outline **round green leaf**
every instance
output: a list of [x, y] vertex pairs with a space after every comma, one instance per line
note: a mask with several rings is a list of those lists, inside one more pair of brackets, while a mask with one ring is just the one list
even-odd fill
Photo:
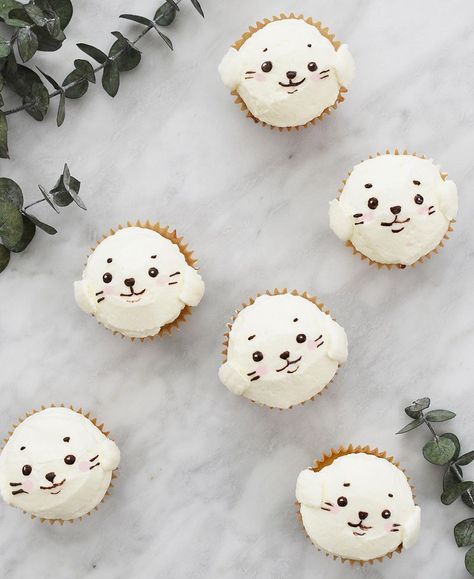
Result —
[[471, 491], [463, 493], [461, 496], [461, 498], [465, 505], [472, 509], [474, 509], [474, 492], [472, 489]]
[[17, 253], [24, 251], [31, 241], [35, 235], [36, 227], [32, 221], [25, 215], [22, 215], [23, 223], [23, 234], [20, 240], [15, 246], [11, 248], [11, 251]]
[[3, 58], [7, 57], [10, 53], [11, 51], [11, 47], [9, 41], [1, 37], [0, 38], [0, 59]]
[[466, 553], [465, 560], [465, 565], [468, 572], [473, 576], [474, 576], [474, 547], [473, 547]]
[[77, 59], [73, 61], [75, 67], [90, 83], [95, 83], [95, 73], [94, 68], [90, 62], [86, 60], [82, 59]]
[[456, 451], [456, 447], [453, 441], [448, 438], [440, 438], [439, 441], [432, 440], [426, 443], [423, 448], [423, 454], [426, 460], [436, 465], [447, 465], [453, 457]]
[[433, 410], [426, 413], [425, 417], [428, 421], [433, 422], [442, 422], [450, 420], [457, 415], [453, 412], [446, 410], [436, 409], [438, 410]]
[[105, 91], [113, 98], [117, 93], [119, 88], [120, 80], [119, 68], [116, 62], [109, 60], [105, 65], [103, 72], [102, 81], [102, 85]]
[[441, 502], [445, 505], [450, 505], [464, 493], [469, 490], [473, 488], [473, 481], [464, 481], [456, 484], [450, 487], [442, 493], [441, 498]]
[[17, 40], [18, 46], [18, 50], [21, 58], [23, 62], [26, 62], [32, 58], [38, 49], [38, 39], [36, 35], [31, 28], [21, 28], [18, 33]]
[[6, 247], [4, 245], [0, 244], [0, 273], [7, 267], [10, 260], [10, 250]]
[[38, 39], [38, 50], [41, 51], [51, 52], [59, 50], [62, 46], [64, 39], [58, 38], [53, 37], [50, 33], [46, 27], [41, 27], [35, 26], [33, 29]]
[[10, 249], [20, 242], [23, 232], [23, 222], [21, 214], [17, 207], [8, 201], [0, 200], [0, 236], [4, 245]]
[[53, 235], [57, 233], [57, 230], [53, 227], [45, 223], [44, 223], [37, 218], [31, 214], [27, 214], [28, 219], [32, 221], [37, 227], [46, 233], [50, 235]]
[[461, 446], [460, 447], [460, 442], [458, 438], [455, 434], [451, 433], [445, 433], [440, 436], [443, 438], [447, 438], [451, 440], [455, 445], [456, 449], [456, 451], [453, 457], [453, 460], [455, 460], [459, 457]]
[[72, 4], [70, 0], [35, 0], [35, 4], [43, 10], [48, 11], [52, 9], [57, 15], [59, 18], [61, 29], [65, 29], [69, 23], [72, 17], [73, 13], [73, 8]]
[[43, 86], [41, 79], [34, 71], [18, 63], [16, 66], [9, 67], [4, 71], [4, 75], [7, 85], [17, 94], [22, 97], [30, 96], [33, 94], [34, 86], [38, 84]]
[[49, 93], [45, 86], [41, 82], [33, 85], [31, 95], [24, 97], [23, 102], [24, 103], [26, 112], [36, 120], [41, 121], [45, 118], [49, 105]]
[[467, 465], [474, 461], [474, 451], [470, 451], [464, 454], [456, 460], [456, 464], [463, 466]]
[[166, 3], [159, 7], [156, 13], [155, 12], [154, 20], [158, 25], [163, 26], [167, 26], [171, 24], [175, 20], [177, 11], [173, 6], [166, 2]]
[[140, 51], [129, 46], [125, 44], [118, 39], [112, 46], [109, 52], [109, 57], [114, 57], [120, 52], [121, 52], [120, 56], [119, 56], [114, 59], [120, 71], [129, 71], [135, 68], [140, 63], [141, 59], [141, 55]]
[[7, 201], [13, 204], [17, 209], [21, 209], [23, 205], [23, 195], [21, 189], [16, 182], [8, 178], [2, 177], [0, 180], [0, 200]]
[[19, 9], [22, 8], [22, 4], [19, 2], [15, 0], [0, 0], [0, 18], [4, 19], [8, 18], [10, 12], [15, 9]]
[[464, 547], [474, 545], [474, 518], [469, 518], [462, 521], [455, 526], [454, 531], [454, 535], [456, 543], [458, 547]]
[[[444, 474], [443, 479], [443, 491], [445, 491], [462, 480], [463, 473], [461, 468], [451, 463], [447, 468]], [[459, 476], [459, 478], [456, 474], [453, 470], [457, 472]]]
[[79, 83], [65, 90], [65, 94], [67, 98], [74, 99], [80, 98], [87, 92], [89, 84], [82, 74], [79, 70], [75, 69], [65, 78], [62, 84], [64, 87], [79, 80]]
[[399, 431], [395, 434], [402, 434], [410, 431], [416, 428], [421, 425], [424, 421], [422, 417], [411, 422], [404, 427]]

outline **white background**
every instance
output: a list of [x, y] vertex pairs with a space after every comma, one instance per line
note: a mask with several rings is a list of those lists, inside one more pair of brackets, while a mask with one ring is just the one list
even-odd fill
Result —
[[[355, 578], [465, 579], [464, 549], [458, 550], [451, 535], [454, 524], [473, 513], [461, 503], [446, 508], [440, 502], [442, 470], [425, 462], [420, 451], [429, 434], [423, 428], [399, 438], [393, 434], [408, 421], [402, 408], [415, 397], [431, 395], [434, 407], [453, 409], [459, 416], [438, 430], [455, 430], [469, 451], [474, 446], [473, 401], [473, 184], [474, 4], [468, 0], [340, 0], [336, 1], [204, 0], [205, 21], [184, 0], [179, 18], [168, 32], [176, 46], [173, 54], [150, 32], [141, 44], [142, 66], [122, 76], [122, 86], [114, 101], [97, 84], [81, 101], [69, 101], [65, 125], [57, 130], [52, 110], [43, 124], [23, 114], [9, 117], [11, 161], [1, 161], [1, 174], [19, 181], [29, 202], [38, 198], [37, 183], [52, 187], [66, 160], [82, 184], [81, 193], [89, 212], [70, 206], [57, 217], [44, 203], [37, 208], [37, 216], [59, 227], [55, 239], [39, 233], [27, 251], [15, 257], [0, 278], [0, 424], [4, 434], [17, 416], [44, 403], [63, 402], [90, 409], [104, 421], [122, 450], [121, 474], [110, 498], [87, 520], [63, 527], [43, 525], [12, 508], [0, 504], [0, 575], [9, 579], [147, 578]], [[374, 567], [350, 568], [319, 554], [301, 532], [293, 504], [296, 475], [326, 449], [351, 442], [369, 444], [393, 452], [412, 476], [423, 512], [423, 530], [418, 546]], [[348, 331], [351, 357], [329, 389], [315, 401], [282, 413], [259, 407], [229, 393], [217, 380], [223, 331], [234, 308], [257, 291], [284, 286], [316, 293]], [[397, 146], [432, 156], [459, 186], [460, 212], [452, 238], [438, 256], [413, 270], [380, 272], [358, 259], [328, 230], [327, 207], [348, 170], [367, 155]], [[278, 133], [254, 124], [241, 113], [221, 83], [215, 68], [228, 47], [255, 20], [293, 9], [320, 19], [353, 50], [358, 74], [344, 104], [324, 122], [298, 133]], [[79, 278], [88, 249], [107, 229], [138, 217], [171, 224], [192, 243], [207, 285], [207, 294], [186, 325], [169, 339], [143, 344], [119, 339], [84, 315], [73, 303], [72, 281]], [[74, 44], [85, 41], [106, 50], [114, 38], [107, 33], [118, 28], [133, 39], [142, 27], [117, 19], [123, 11], [152, 16], [157, 5], [150, 0], [80, 1], [67, 32], [68, 38], [61, 53], [43, 54], [35, 61], [61, 80], [81, 53]]]

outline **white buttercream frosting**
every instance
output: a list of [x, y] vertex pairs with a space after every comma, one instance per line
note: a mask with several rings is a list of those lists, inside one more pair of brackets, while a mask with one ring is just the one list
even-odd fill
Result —
[[346, 182], [339, 199], [333, 200], [330, 205], [330, 226], [342, 241], [350, 241], [359, 252], [377, 263], [411, 265], [437, 247], [447, 232], [451, 221], [455, 219], [458, 207], [458, 198], [456, 186], [453, 181], [443, 179], [439, 167], [430, 159], [424, 159], [411, 155], [386, 154], [362, 162], [354, 168]]
[[93, 314], [102, 325], [129, 337], [146, 337], [158, 334], [163, 326], [174, 321], [185, 307], [198, 305], [204, 293], [204, 283], [195, 269], [188, 264], [178, 245], [151, 229], [139, 227], [127, 227], [104, 239], [88, 258], [82, 280], [75, 283], [75, 292], [76, 302], [85, 312]]
[[285, 409], [305, 401], [317, 394], [333, 379], [339, 365], [347, 359], [347, 339], [344, 329], [307, 298], [291, 294], [277, 295], [264, 295], [257, 298], [253, 304], [244, 308], [237, 316], [230, 331], [226, 362], [219, 369], [219, 378], [228, 389], [253, 401], [273, 407]]
[[347, 88], [354, 75], [354, 65], [352, 57], [346, 45], [341, 45], [337, 51], [332, 44], [315, 26], [300, 19], [285, 19], [269, 23], [251, 35], [238, 50], [231, 48], [220, 64], [219, 70], [223, 83], [232, 90], [236, 90], [254, 117], [273, 126], [280, 127], [290, 127], [303, 125], [316, 118], [327, 108], [333, 105], [337, 99], [342, 86]]
[[412, 546], [417, 540], [420, 527], [420, 508], [414, 504], [411, 488], [403, 471], [386, 459], [364, 453], [355, 453], [336, 458], [332, 464], [323, 468], [318, 473], [309, 468], [301, 472], [297, 480], [296, 493], [305, 530], [314, 544], [328, 553], [346, 559], [366, 561], [381, 557], [395, 550], [401, 545], [405, 548]]
[[58, 407], [43, 410], [28, 417], [15, 428], [0, 456], [0, 493], [6, 502], [38, 517], [49, 519], [71, 520], [82, 516], [93, 510], [103, 499], [110, 485], [113, 470], [117, 468], [120, 461], [120, 453], [116, 444], [105, 436], [101, 430], [82, 414], [66, 408]]

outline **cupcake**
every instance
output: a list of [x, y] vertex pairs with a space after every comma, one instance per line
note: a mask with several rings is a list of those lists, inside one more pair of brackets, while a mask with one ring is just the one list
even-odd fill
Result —
[[235, 394], [243, 396], [256, 403], [280, 409], [287, 409], [311, 399], [322, 391], [333, 379], [339, 367], [347, 358], [347, 337], [345, 331], [315, 299], [306, 294], [276, 290], [259, 296], [242, 307], [233, 318], [225, 341], [224, 362], [219, 370], [219, 378], [228, 389]]
[[412, 489], [404, 472], [393, 458], [368, 447], [351, 447], [334, 450], [320, 461], [315, 461], [314, 466], [302, 471], [297, 478], [296, 495], [304, 530], [316, 547], [337, 558], [362, 564], [389, 556], [403, 548], [409, 548], [417, 541], [420, 525], [420, 507], [415, 505]]
[[437, 252], [449, 232], [458, 210], [458, 197], [456, 185], [440, 169], [432, 160], [407, 153], [399, 154], [397, 149], [393, 155], [389, 152], [364, 161], [354, 167], [341, 189], [339, 198], [332, 201], [329, 209], [330, 226], [336, 235], [364, 259], [379, 266], [404, 268], [430, 257], [432, 252]]
[[6, 503], [19, 508], [35, 517], [52, 522], [72, 521], [90, 513], [99, 505], [106, 495], [120, 460], [120, 453], [117, 446], [94, 420], [89, 420], [89, 415], [63, 407], [44, 408], [30, 413], [14, 427], [0, 455], [0, 493]]
[[120, 227], [102, 240], [88, 258], [81, 281], [75, 282], [74, 286], [76, 302], [83, 311], [94, 316], [98, 322], [110, 330], [131, 338], [150, 338], [170, 331], [185, 319], [191, 308], [198, 305], [204, 295], [204, 283], [195, 268], [196, 262], [176, 232], [148, 222], [144, 225], [138, 222], [135, 226]]
[[343, 96], [354, 76], [354, 63], [347, 45], [342, 45], [318, 22], [299, 16], [282, 14], [270, 20], [266, 19], [252, 27], [229, 50], [219, 65], [219, 72], [223, 82], [232, 92], [238, 104], [255, 120], [281, 129], [305, 126], [316, 121], [344, 100]]

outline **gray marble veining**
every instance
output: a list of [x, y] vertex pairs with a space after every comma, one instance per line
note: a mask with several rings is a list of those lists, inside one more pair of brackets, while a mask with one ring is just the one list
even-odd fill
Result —
[[[10, 579], [301, 578], [464, 579], [463, 553], [452, 540], [452, 526], [470, 513], [462, 503], [447, 508], [440, 504], [441, 471], [422, 460], [420, 449], [428, 434], [420, 430], [401, 438], [393, 435], [406, 421], [401, 408], [414, 397], [430, 394], [434, 405], [459, 412], [450, 425], [471, 448], [474, 443], [472, 383], [473, 369], [473, 184], [474, 4], [468, 0], [392, 2], [388, 0], [286, 0], [204, 1], [204, 22], [186, 1], [171, 31], [176, 50], [172, 54], [151, 33], [142, 41], [143, 65], [124, 76], [118, 96], [112, 101], [97, 85], [81, 101], [69, 102], [65, 125], [57, 130], [52, 113], [43, 125], [22, 114], [10, 118], [11, 161], [1, 161], [1, 173], [20, 182], [29, 201], [37, 198], [36, 184], [52, 185], [66, 160], [81, 182], [88, 213], [69, 206], [58, 216], [42, 205], [36, 213], [59, 227], [56, 239], [39, 234], [26, 253], [16, 256], [0, 280], [0, 422], [3, 433], [23, 411], [54, 401], [89, 408], [105, 422], [123, 451], [120, 475], [111, 497], [87, 520], [63, 527], [44, 525], [0, 504], [0, 576]], [[351, 442], [372, 444], [395, 454], [412, 476], [423, 511], [423, 530], [418, 546], [380, 565], [349, 568], [318, 553], [304, 536], [295, 517], [294, 488], [297, 473], [327, 448]], [[265, 410], [229, 393], [217, 380], [223, 331], [234, 308], [249, 296], [267, 288], [288, 286], [314, 292], [332, 311], [349, 335], [350, 357], [333, 384], [317, 401], [283, 412]], [[327, 208], [347, 170], [370, 153], [398, 146], [433, 156], [459, 185], [460, 213], [452, 237], [440, 254], [414, 270], [378, 272], [353, 256], [328, 229]], [[259, 18], [294, 9], [319, 18], [352, 47], [358, 74], [344, 104], [321, 124], [300, 132], [280, 133], [256, 126], [241, 114], [219, 80], [215, 67], [231, 42]], [[207, 295], [184, 327], [169, 339], [142, 344], [119, 339], [97, 325], [74, 305], [72, 290], [89, 247], [110, 227], [139, 217], [174, 225], [194, 247], [207, 285]], [[150, 0], [102, 2], [78, 1], [63, 52], [40, 55], [41, 67], [61, 78], [79, 53], [76, 41], [109, 47], [108, 31], [119, 29], [133, 37], [140, 27], [117, 19], [121, 12], [153, 14], [156, 4]]]

